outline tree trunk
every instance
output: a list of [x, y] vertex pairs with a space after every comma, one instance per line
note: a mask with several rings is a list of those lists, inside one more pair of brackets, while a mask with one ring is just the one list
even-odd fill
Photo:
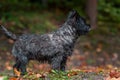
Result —
[[93, 29], [97, 27], [97, 0], [87, 0], [86, 5], [86, 12], [90, 21], [90, 24]]

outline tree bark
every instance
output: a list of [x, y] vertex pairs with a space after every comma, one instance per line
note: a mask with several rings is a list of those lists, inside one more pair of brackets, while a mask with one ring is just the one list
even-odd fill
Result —
[[86, 5], [86, 12], [90, 21], [90, 24], [93, 29], [97, 27], [97, 0], [87, 0]]

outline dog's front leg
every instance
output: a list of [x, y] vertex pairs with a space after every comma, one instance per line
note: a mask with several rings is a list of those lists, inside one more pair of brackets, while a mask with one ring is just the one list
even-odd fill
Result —
[[52, 69], [56, 70], [60, 70], [61, 66], [61, 64], [63, 57], [61, 56], [54, 56], [51, 60], [51, 65]]
[[67, 63], [67, 58], [68, 57], [64, 56], [62, 61], [61, 62], [60, 70], [65, 71], [66, 61]]

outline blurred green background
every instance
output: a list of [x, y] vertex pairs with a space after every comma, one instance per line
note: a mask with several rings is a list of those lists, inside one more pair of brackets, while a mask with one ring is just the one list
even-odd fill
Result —
[[[12, 30], [16, 30], [15, 28], [22, 30], [22, 31], [27, 28], [28, 29], [32, 32], [38, 32], [42, 33], [48, 30], [54, 29], [56, 25], [60, 25], [61, 23], [61, 22], [65, 21], [66, 18], [69, 11], [73, 9], [77, 10], [80, 14], [82, 16], [85, 18], [87, 17], [85, 9], [86, 7], [86, 2], [87, 4], [89, 0], [0, 0], [0, 22], [5, 24], [9, 23], [11, 27], [9, 28]], [[113, 34], [119, 31], [120, 29], [120, 9], [120, 1], [118, 0], [111, 1], [107, 0], [98, 0], [97, 3], [97, 17], [98, 23], [97, 21], [98, 26], [100, 25], [104, 25], [105, 30], [107, 26], [109, 28], [107, 29], [112, 29], [111, 31]], [[18, 30], [17, 31], [18, 33]]]

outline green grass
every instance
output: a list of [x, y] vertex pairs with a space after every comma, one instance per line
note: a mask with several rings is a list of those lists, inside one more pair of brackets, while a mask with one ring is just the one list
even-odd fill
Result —
[[42, 73], [41, 75], [40, 73], [38, 74], [42, 76], [38, 77], [37, 75], [38, 73], [27, 74], [23, 76], [17, 77], [13, 76], [9, 76], [8, 74], [8, 76], [4, 76], [2, 75], [3, 80], [10, 80], [8, 79], [12, 80], [13, 78], [17, 79], [20, 78], [18, 79], [29, 80], [84, 80], [85, 79], [89, 80], [102, 79], [100, 80], [104, 79], [104, 73], [100, 73], [90, 72], [84, 72], [79, 70], [73, 71], [69, 71], [65, 72], [61, 71], [56, 71], [52, 70], [51, 72], [46, 74]]

